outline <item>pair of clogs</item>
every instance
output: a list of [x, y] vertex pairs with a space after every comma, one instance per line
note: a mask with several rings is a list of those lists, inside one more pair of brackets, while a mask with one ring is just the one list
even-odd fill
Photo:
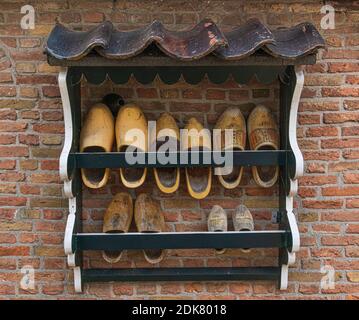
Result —
[[[204, 129], [203, 125], [194, 117], [190, 118], [182, 131], [180, 137], [180, 131], [174, 118], [168, 113], [166, 112], [161, 114], [156, 124], [157, 140], [156, 151], [160, 152], [163, 141], [165, 141], [166, 136], [169, 137], [168, 141], [172, 140], [176, 145], [178, 151], [182, 147], [182, 151], [211, 151], [211, 138], [209, 130]], [[204, 199], [209, 193], [211, 188], [212, 178], [212, 172], [211, 167], [186, 167], [185, 169], [186, 183], [189, 194], [196, 199]], [[179, 188], [180, 172], [179, 166], [175, 168], [155, 168], [154, 172], [157, 185], [162, 192], [166, 193], [170, 193], [174, 192]]]
[[[246, 127], [245, 119], [239, 108], [235, 107], [228, 108], [220, 117], [215, 125], [215, 129], [221, 129], [221, 134], [219, 137], [221, 144], [221, 149], [226, 151], [233, 150], [245, 150], [246, 146], [247, 134], [248, 132], [249, 146], [251, 150], [279, 150], [279, 134], [277, 125], [274, 118], [269, 109], [262, 105], [258, 105], [253, 109], [248, 118]], [[260, 186], [266, 188], [273, 186], [277, 182], [279, 171], [279, 167], [269, 167], [265, 166], [261, 167], [253, 166], [252, 171], [253, 177], [256, 183]], [[231, 173], [228, 174], [218, 175], [218, 179], [223, 186], [228, 189], [232, 189], [238, 186], [241, 180], [243, 172], [243, 167], [234, 167]], [[225, 129], [233, 129], [233, 138], [231, 143], [225, 144]]]
[[[134, 207], [132, 198], [129, 193], [123, 192], [116, 194], [107, 209], [104, 216], [103, 229], [103, 233], [128, 233], [133, 217], [134, 216], [136, 228], [140, 232], [148, 233], [161, 232], [165, 231], [165, 221], [159, 203], [146, 194], [140, 194], [137, 198]], [[165, 254], [165, 250], [159, 249], [143, 250], [145, 258], [148, 262], [153, 264], [161, 261]], [[124, 251], [103, 251], [103, 258], [110, 263], [117, 263], [121, 258]]]
[[[119, 111], [115, 120], [108, 106], [102, 103], [98, 103], [91, 107], [84, 122], [80, 137], [80, 152], [111, 152], [115, 138], [116, 140], [116, 151], [125, 151], [129, 147], [136, 148], [140, 151], [147, 151], [147, 121], [141, 109], [133, 104], [124, 105]], [[110, 168], [94, 169], [82, 168], [81, 172], [83, 183], [90, 188], [101, 188], [106, 184], [109, 178], [110, 172]], [[141, 185], [145, 180], [147, 172], [147, 168], [120, 168], [120, 177], [123, 184], [128, 188], [135, 188]]]
[[[235, 210], [232, 215], [232, 219], [233, 225], [235, 231], [254, 231], [254, 225], [253, 218], [248, 208], [244, 205], [239, 205]], [[218, 205], [214, 205], [208, 217], [207, 223], [208, 225], [208, 231], [215, 232], [224, 232], [228, 231], [228, 226], [227, 215], [223, 208]], [[216, 248], [216, 252], [219, 254], [223, 254], [226, 250], [225, 248]], [[247, 252], [250, 250], [248, 249], [242, 249], [242, 251]]]
[[[210, 132], [204, 128], [202, 124], [194, 117], [190, 118], [182, 131], [180, 137], [180, 131], [174, 118], [168, 112], [163, 112], [156, 123], [156, 133], [157, 137], [156, 144], [156, 151], [160, 153], [162, 145], [170, 143], [176, 146], [176, 150], [180, 150], [181, 145], [183, 151], [210, 151], [212, 146]], [[204, 199], [209, 193], [211, 188], [212, 178], [212, 169], [209, 167], [185, 167], [186, 184], [189, 194], [196, 199]], [[180, 180], [180, 170], [178, 166], [174, 168], [155, 168], [154, 171], [157, 187], [164, 193], [173, 193], [178, 189]]]

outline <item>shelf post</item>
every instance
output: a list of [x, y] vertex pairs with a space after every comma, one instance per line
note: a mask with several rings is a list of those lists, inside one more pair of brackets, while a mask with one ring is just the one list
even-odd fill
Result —
[[63, 68], [59, 74], [58, 79], [64, 115], [65, 135], [64, 145], [60, 157], [60, 177], [64, 184], [64, 195], [68, 198], [69, 206], [69, 213], [67, 218], [64, 241], [64, 248], [67, 259], [68, 265], [73, 268], [74, 274], [74, 283], [76, 292], [82, 292], [81, 270], [82, 268], [82, 253], [73, 249], [73, 234], [81, 232], [81, 225], [80, 218], [82, 210], [82, 189], [79, 169], [75, 169], [72, 162], [71, 153], [79, 151], [79, 140], [81, 124], [81, 91], [80, 82], [73, 82], [74, 69], [70, 68]]
[[280, 249], [279, 256], [279, 264], [281, 268], [281, 274], [279, 286], [281, 290], [286, 290], [288, 283], [288, 267], [295, 263], [295, 253], [300, 249], [300, 237], [295, 215], [293, 209], [294, 196], [297, 194], [298, 186], [297, 178], [303, 174], [303, 157], [297, 143], [297, 115], [300, 98], [304, 82], [304, 73], [298, 67], [288, 66], [283, 77], [280, 78], [280, 122], [281, 126], [280, 131], [281, 145], [281, 149], [287, 150], [286, 165], [280, 168], [279, 203], [279, 207], [281, 212], [280, 229], [289, 231], [291, 235], [291, 240], [288, 247]]

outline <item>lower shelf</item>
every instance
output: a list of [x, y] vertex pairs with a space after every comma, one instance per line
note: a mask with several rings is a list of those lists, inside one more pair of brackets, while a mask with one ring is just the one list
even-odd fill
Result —
[[281, 267], [204, 267], [202, 268], [134, 268], [112, 269], [82, 269], [81, 274], [82, 282], [93, 282], [116, 281], [207, 281], [220, 280], [224, 281], [237, 280], [280, 280], [281, 274]]

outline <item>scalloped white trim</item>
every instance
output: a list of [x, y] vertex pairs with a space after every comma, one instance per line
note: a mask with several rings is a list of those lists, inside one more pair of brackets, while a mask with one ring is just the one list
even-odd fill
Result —
[[73, 127], [71, 109], [70, 101], [68, 91], [67, 85], [66, 81], [68, 73], [68, 69], [66, 68], [59, 72], [58, 79], [63, 109], [65, 130], [65, 134], [64, 145], [62, 151], [60, 155], [59, 163], [59, 167], [60, 177], [62, 181], [68, 181], [71, 179], [68, 175], [68, 159], [73, 141]]

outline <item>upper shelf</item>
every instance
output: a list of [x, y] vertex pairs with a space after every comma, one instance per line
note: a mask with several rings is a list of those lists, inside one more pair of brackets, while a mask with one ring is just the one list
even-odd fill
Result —
[[315, 27], [310, 22], [302, 23], [293, 27], [280, 29], [272, 31], [257, 19], [252, 19], [228, 32], [222, 32], [215, 23], [208, 19], [202, 21], [190, 30], [186, 31], [169, 31], [160, 22], [156, 21], [145, 27], [131, 31], [122, 31], [116, 30], [111, 22], [107, 21], [88, 31], [83, 32], [70, 30], [60, 24], [56, 25], [49, 36], [45, 50], [47, 54], [49, 65], [71, 66], [161, 66], [198, 65], [202, 66], [225, 65], [239, 65], [243, 64], [252, 65], [260, 64], [269, 65], [286, 65], [309, 64], [315, 63], [315, 54], [319, 48], [325, 48], [325, 42]]

